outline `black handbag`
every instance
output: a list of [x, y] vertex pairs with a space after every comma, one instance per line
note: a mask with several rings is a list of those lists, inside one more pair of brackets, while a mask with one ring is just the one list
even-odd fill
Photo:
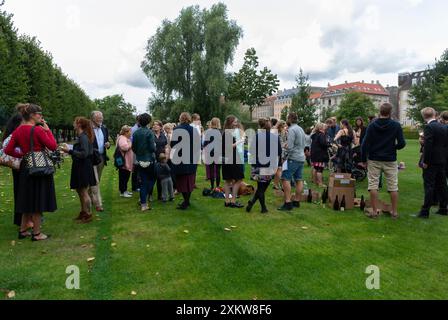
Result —
[[114, 166], [118, 169], [120, 169], [124, 167], [125, 163], [125, 159], [122, 154], [118, 146], [117, 146], [114, 153]]
[[102, 156], [101, 155], [98, 150], [98, 149], [93, 148], [92, 162], [93, 166], [97, 166], [103, 162]]
[[31, 130], [30, 137], [30, 151], [23, 157], [22, 161], [24, 162], [24, 166], [29, 176], [38, 177], [43, 177], [53, 175], [55, 172], [55, 168], [54, 164], [49, 155], [47, 149], [40, 151], [34, 151], [34, 136], [35, 126], [33, 126]]

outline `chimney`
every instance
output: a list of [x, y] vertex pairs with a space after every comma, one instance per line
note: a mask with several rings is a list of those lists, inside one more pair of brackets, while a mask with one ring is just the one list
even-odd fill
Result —
[[376, 82], [377, 85], [380, 85], [380, 81], [378, 79]]
[[331, 85], [329, 81], [327, 86], [330, 87]]
[[362, 81], [363, 85], [365, 82], [363, 79]]
[[371, 84], [375, 84], [374, 79], [373, 81], [372, 79]]
[[345, 84], [348, 84], [348, 81], [346, 79]]

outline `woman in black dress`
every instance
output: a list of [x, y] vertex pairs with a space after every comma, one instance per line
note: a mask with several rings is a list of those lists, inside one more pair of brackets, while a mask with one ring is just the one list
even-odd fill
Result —
[[[13, 182], [14, 204], [14, 218], [13, 220], [15, 225], [21, 226], [22, 214], [17, 211], [17, 206], [19, 187], [19, 180], [20, 174], [19, 176], [20, 171], [16, 169], [12, 169]], [[16, 114], [9, 119], [7, 124], [5, 130], [2, 141], [3, 145], [5, 149], [10, 140], [12, 133], [19, 127], [23, 120], [22, 116], [20, 114]], [[29, 223], [30, 228], [32, 225], [32, 223]]]
[[[262, 119], [259, 120], [259, 129], [260, 129], [253, 140], [251, 138], [250, 149], [250, 156], [252, 165], [251, 174], [253, 180], [257, 181], [257, 189], [255, 194], [246, 207], [246, 210], [249, 214], [258, 200], [261, 206], [261, 214], [267, 214], [268, 210], [266, 204], [265, 193], [277, 171], [278, 167], [281, 162], [282, 148], [280, 138], [277, 134], [271, 133], [272, 124], [269, 118]], [[268, 159], [263, 158], [268, 156]]]
[[341, 120], [341, 129], [336, 136], [334, 140], [338, 142], [337, 163], [337, 169], [338, 173], [351, 173], [352, 167], [352, 145], [354, 141], [354, 132], [349, 123], [348, 120]]
[[92, 221], [92, 215], [91, 211], [92, 201], [88, 192], [89, 187], [97, 185], [92, 161], [94, 135], [91, 122], [87, 118], [79, 117], [74, 120], [74, 128], [79, 138], [71, 151], [66, 145], [61, 149], [72, 156], [72, 167], [70, 185], [71, 189], [76, 190], [79, 196], [81, 207], [81, 211], [78, 217], [75, 219], [81, 223], [88, 223]]
[[225, 207], [230, 208], [244, 208], [244, 206], [236, 201], [239, 189], [244, 178], [244, 159], [242, 159], [237, 149], [239, 145], [244, 144], [243, 138], [237, 141], [236, 137], [240, 136], [239, 134], [239, 124], [238, 120], [235, 116], [231, 115], [226, 118], [224, 127], [223, 140], [223, 145], [222, 154], [224, 158], [224, 163], [222, 166], [222, 175], [225, 182]]
[[313, 178], [315, 185], [316, 183], [319, 187], [323, 187], [323, 172], [328, 163], [329, 159], [328, 148], [328, 142], [326, 134], [326, 129], [324, 124], [318, 123], [315, 128], [312, 136], [311, 153], [311, 162], [314, 172]]

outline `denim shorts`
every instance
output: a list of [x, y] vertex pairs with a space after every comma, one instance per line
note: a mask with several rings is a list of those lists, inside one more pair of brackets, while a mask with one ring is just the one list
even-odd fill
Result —
[[288, 169], [282, 172], [282, 178], [283, 180], [292, 181], [301, 181], [303, 180], [303, 176], [304, 162], [300, 162], [292, 160], [288, 160]]

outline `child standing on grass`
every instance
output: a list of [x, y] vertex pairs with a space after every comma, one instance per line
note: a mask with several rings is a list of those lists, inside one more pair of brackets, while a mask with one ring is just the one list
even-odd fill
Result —
[[174, 201], [174, 193], [173, 182], [171, 176], [171, 169], [167, 163], [168, 159], [165, 153], [161, 153], [159, 156], [159, 162], [157, 165], [157, 178], [161, 181], [162, 193], [162, 200], [164, 203], [168, 201]]

